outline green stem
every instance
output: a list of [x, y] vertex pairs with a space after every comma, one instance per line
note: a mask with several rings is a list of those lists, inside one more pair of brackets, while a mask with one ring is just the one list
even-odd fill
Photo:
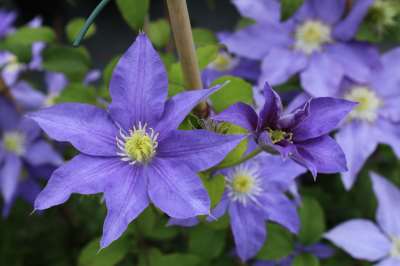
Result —
[[73, 43], [74, 48], [75, 47], [78, 47], [89, 29], [90, 25], [91, 26], [98, 15], [111, 0], [102, 0], [93, 11], [86, 21], [83, 27], [75, 39]]
[[224, 164], [211, 168], [210, 171], [213, 171], [220, 170], [233, 167], [243, 163], [244, 162], [256, 156], [263, 151], [260, 147], [255, 148], [252, 152], [241, 158], [235, 161]]

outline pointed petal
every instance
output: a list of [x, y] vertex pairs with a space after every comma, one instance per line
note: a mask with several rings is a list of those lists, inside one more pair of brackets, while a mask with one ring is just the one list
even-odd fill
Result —
[[340, 83], [345, 73], [341, 65], [330, 57], [327, 53], [315, 53], [311, 56], [311, 60], [307, 68], [302, 72], [300, 76], [301, 80], [301, 84], [304, 89], [314, 97], [329, 96], [336, 95], [338, 91]]
[[198, 172], [199, 171], [205, 170], [217, 164], [225, 158], [227, 154], [237, 146], [246, 136], [240, 135], [223, 135], [204, 130], [192, 130], [184, 131], [177, 130], [172, 132], [167, 138], [160, 142], [157, 151], [157, 156], [160, 158], [164, 158], [179, 164], [184, 163], [194, 171]]
[[325, 234], [325, 238], [333, 242], [337, 246], [343, 249], [356, 259], [361, 259], [371, 261], [379, 260], [389, 254], [391, 246], [391, 243], [375, 224], [367, 220], [356, 219], [341, 224]]
[[222, 112], [211, 117], [211, 119], [218, 121], [224, 122], [228, 122], [239, 126], [251, 132], [255, 131], [257, 124], [258, 117], [256, 113], [252, 107], [244, 103], [239, 102], [231, 106]]
[[255, 20], [258, 22], [279, 22], [281, 13], [281, 8], [280, 4], [278, 0], [255, 0], [251, 1], [245, 0], [233, 0], [232, 2], [236, 7], [240, 13], [242, 17], [247, 17]]
[[389, 121], [382, 119], [378, 119], [375, 126], [374, 131], [376, 137], [379, 142], [382, 143], [389, 145], [394, 151], [398, 158], [400, 158], [400, 128], [398, 123], [392, 123]]
[[68, 80], [66, 76], [62, 73], [54, 72], [46, 72], [45, 75], [45, 80], [49, 94], [58, 95], [68, 84]]
[[63, 161], [62, 157], [54, 150], [52, 146], [47, 143], [46, 141], [40, 140], [39, 140], [32, 145], [24, 156], [30, 164], [37, 166], [40, 165], [45, 164], [60, 165]]
[[376, 89], [378, 93], [388, 99], [394, 96], [399, 96], [399, 92], [398, 87], [399, 89], [400, 79], [398, 74], [398, 70], [400, 67], [400, 48], [395, 48], [382, 55], [381, 59], [383, 68], [378, 71], [374, 72], [374, 78], [370, 80], [372, 87]]
[[5, 205], [11, 203], [14, 197], [17, 190], [21, 168], [22, 164], [20, 158], [13, 154], [9, 153], [5, 155], [5, 157], [0, 168], [0, 185], [1, 193], [3, 197]]
[[304, 119], [292, 130], [293, 134], [293, 139], [296, 141], [302, 141], [318, 137], [329, 133], [335, 129], [339, 124], [346, 116], [357, 104], [346, 100], [338, 99], [327, 97], [323, 97], [319, 98], [315, 98], [310, 101], [310, 111], [308, 117]]
[[216, 219], [218, 219], [223, 216], [226, 212], [229, 206], [230, 202], [230, 200], [226, 192], [225, 192], [222, 197], [220, 202], [216, 205], [214, 209], [212, 209], [211, 214], [212, 215], [207, 218], [207, 221], [213, 221]]
[[139, 122], [153, 124], [161, 118], [167, 96], [168, 81], [165, 69], [160, 57], [154, 49], [150, 41], [144, 33], [140, 33], [134, 43], [125, 53], [119, 61], [113, 73], [110, 84], [110, 92], [112, 100], [110, 107], [111, 116], [126, 130], [131, 128]]
[[264, 93], [265, 101], [263, 106], [260, 112], [259, 117], [258, 130], [261, 130], [269, 126], [274, 126], [278, 119], [280, 114], [282, 111], [282, 104], [281, 100], [279, 96], [271, 87], [268, 83], [265, 83], [264, 88]]
[[206, 89], [184, 92], [176, 95], [167, 101], [163, 115], [161, 121], [157, 124], [155, 128], [157, 132], [162, 132], [159, 138], [162, 139], [168, 136], [168, 133], [172, 131], [177, 129], [180, 124], [191, 111], [200, 101], [204, 100], [223, 86], [225, 84], [221, 84], [209, 89]]
[[376, 264], [374, 265], [377, 266], [398, 266], [399, 264], [399, 260], [398, 258], [390, 257], [388, 258], [387, 258]]
[[334, 0], [336, 1], [328, 0], [309, 0], [312, 2], [313, 6], [315, 12], [317, 17], [318, 17], [323, 21], [329, 24], [334, 24], [338, 22], [344, 14], [346, 1], [344, 0]]
[[342, 148], [345, 154], [347, 162], [348, 170], [347, 172], [341, 174], [342, 181], [344, 185], [347, 190], [351, 189], [356, 179], [359, 172], [364, 164], [368, 158], [375, 150], [378, 144], [375, 137], [371, 135], [372, 129], [368, 123], [354, 121], [343, 126], [335, 136], [338, 143]]
[[116, 143], [115, 139], [118, 134], [118, 129], [113, 123], [106, 111], [91, 105], [74, 103], [65, 103], [46, 108], [29, 114], [28, 117], [36, 121], [45, 132], [52, 138], [58, 141], [68, 141], [77, 149], [82, 152], [90, 155], [99, 156], [116, 156]]
[[42, 93], [35, 89], [28, 83], [24, 81], [19, 82], [13, 86], [11, 92], [14, 98], [17, 102], [19, 106], [23, 107], [24, 110], [34, 110], [39, 109], [43, 105], [45, 98], [45, 97]]
[[15, 130], [19, 122], [15, 122], [20, 120], [20, 117], [17, 112], [14, 105], [4, 98], [0, 96], [0, 129], [4, 131]]
[[149, 202], [147, 192], [147, 180], [143, 173], [143, 168], [139, 167], [135, 167], [127, 164], [113, 176], [108, 176], [114, 181], [109, 183], [105, 188], [104, 196], [108, 212], [104, 223], [103, 234], [101, 241], [101, 248], [105, 248], [115, 240], [119, 238], [127, 228], [130, 222], [133, 220], [148, 206]]
[[130, 165], [121, 161], [119, 158], [111, 159], [109, 158], [95, 157], [84, 155], [78, 155], [55, 171], [54, 171], [48, 183], [42, 192], [40, 193], [35, 202], [35, 209], [40, 210], [46, 209], [63, 203], [68, 200], [72, 193], [84, 194], [85, 195], [94, 194], [104, 192], [105, 187], [111, 183], [115, 178], [119, 177], [120, 169]]
[[400, 189], [383, 177], [374, 173], [370, 173], [371, 178], [375, 195], [378, 201], [378, 206], [377, 210], [376, 217], [378, 223], [388, 236], [400, 236], [400, 210], [398, 204], [400, 201]]
[[242, 261], [245, 261], [256, 255], [263, 245], [266, 238], [266, 227], [264, 219], [262, 212], [250, 206], [245, 207], [240, 204], [231, 204], [229, 208], [230, 217], [231, 221], [231, 229], [233, 233], [236, 249], [237, 254], [238, 254]]
[[157, 158], [152, 161], [147, 170], [146, 175], [149, 180], [149, 195], [151, 200], [155, 205], [172, 218], [184, 219], [196, 216], [209, 214], [210, 200], [206, 191], [200, 179], [193, 170], [183, 164], [176, 164], [170, 161], [159, 159]]

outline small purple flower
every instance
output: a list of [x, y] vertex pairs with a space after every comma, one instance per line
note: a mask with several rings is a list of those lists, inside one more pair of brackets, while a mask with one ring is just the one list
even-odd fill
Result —
[[285, 82], [296, 73], [300, 73], [301, 83], [305, 90], [315, 96], [323, 96], [328, 92], [333, 92], [337, 90], [343, 77], [349, 77], [359, 82], [368, 80], [369, 68], [378, 66], [378, 52], [368, 44], [351, 41], [364, 15], [358, 8], [344, 19], [346, 0], [306, 0], [302, 7], [287, 21], [279, 23], [280, 9], [278, 1], [274, 0], [266, 0], [242, 1], [232, 1], [243, 15], [255, 19], [256, 23], [235, 33], [224, 41], [230, 51], [240, 56], [262, 61], [261, 69], [262, 73], [258, 84], [264, 84], [265, 80], [274, 85], [278, 85]]
[[27, 200], [33, 203], [33, 196], [40, 190], [34, 179], [30, 178], [31, 171], [28, 171], [28, 175], [21, 170], [28, 167], [38, 167], [44, 165], [60, 165], [62, 161], [61, 157], [55, 152], [49, 144], [40, 138], [40, 129], [33, 121], [26, 119], [21, 119], [11, 104], [2, 98], [0, 98], [0, 184], [1, 194], [4, 200], [3, 215], [7, 216], [16, 197], [20, 195]]
[[210, 202], [208, 195], [196, 173], [218, 164], [244, 138], [237, 135], [221, 135], [203, 130], [183, 131], [176, 129], [197, 103], [221, 87], [181, 93], [167, 100], [168, 81], [166, 72], [161, 60], [145, 34], [141, 33], [135, 42], [121, 58], [114, 71], [110, 85], [111, 102], [108, 111], [90, 105], [74, 103], [61, 104], [46, 108], [30, 115], [53, 139], [69, 142], [82, 153], [55, 171], [46, 187], [39, 195], [35, 203], [35, 209], [42, 210], [61, 204], [67, 200], [72, 193], [87, 194], [103, 193], [108, 211], [100, 247], [105, 248], [125, 231], [129, 223], [137, 217], [151, 202], [171, 217], [183, 219], [199, 215], [209, 214]]
[[282, 103], [277, 93], [266, 83], [264, 89], [265, 102], [258, 116], [251, 106], [243, 103], [238, 103], [232, 106], [223, 112], [213, 117], [214, 120], [230, 122], [240, 126], [250, 131], [258, 144], [263, 148], [270, 150], [271, 148], [285, 157], [289, 157], [310, 170], [314, 177], [319, 173], [329, 173], [342, 172], [346, 171], [346, 160], [341, 148], [328, 134], [338, 126], [338, 125], [353, 108], [356, 104], [352, 102], [344, 100], [326, 97], [316, 98], [311, 99], [302, 105], [290, 112], [284, 113], [282, 110]]
[[0, 39], [4, 38], [5, 36], [14, 30], [14, 29], [13, 25], [16, 19], [16, 12], [12, 11], [8, 11], [3, 9], [0, 9]]
[[372, 182], [375, 195], [378, 201], [378, 206], [376, 215], [377, 225], [369, 220], [361, 219], [356, 219], [345, 222], [339, 225], [327, 233], [325, 237], [339, 247], [343, 249], [356, 259], [365, 260], [372, 262], [376, 262], [375, 266], [395, 266], [400, 265], [400, 210], [398, 206], [400, 199], [400, 190], [394, 185], [382, 177], [374, 173], [371, 173]]

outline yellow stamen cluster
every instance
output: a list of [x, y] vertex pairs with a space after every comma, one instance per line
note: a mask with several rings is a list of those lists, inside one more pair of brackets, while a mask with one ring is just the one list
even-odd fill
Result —
[[282, 130], [275, 130], [268, 128], [270, 129], [267, 129], [268, 132], [272, 142], [274, 144], [278, 143], [284, 140], [292, 141], [293, 134], [292, 133], [288, 133]]
[[221, 71], [225, 71], [230, 70], [236, 65], [237, 61], [236, 59], [232, 57], [229, 53], [222, 51], [224, 52], [220, 52], [214, 61], [210, 63], [209, 67], [216, 70]]
[[7, 132], [9, 133], [4, 133], [3, 140], [3, 145], [6, 150], [10, 152], [14, 153], [18, 155], [22, 155], [24, 152], [24, 145], [25, 139], [24, 135], [18, 132]]
[[392, 257], [399, 258], [400, 258], [400, 238], [393, 238], [392, 240], [392, 244], [391, 253], [390, 253]]
[[331, 35], [331, 28], [327, 25], [319, 21], [315, 20], [310, 20], [305, 22], [298, 27], [295, 32], [295, 43], [294, 47], [295, 49], [303, 52], [308, 55], [316, 51], [320, 51], [324, 44], [332, 42]]
[[344, 98], [351, 101], [357, 102], [358, 104], [349, 115], [349, 119], [358, 119], [363, 120], [369, 122], [374, 122], [378, 115], [378, 109], [381, 107], [382, 103], [381, 99], [377, 96], [375, 92], [364, 86], [353, 86], [350, 90], [345, 96]]

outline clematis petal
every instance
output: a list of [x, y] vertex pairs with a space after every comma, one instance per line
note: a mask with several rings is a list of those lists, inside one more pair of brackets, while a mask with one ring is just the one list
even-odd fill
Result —
[[18, 105], [24, 108], [24, 110], [35, 110], [39, 109], [43, 105], [45, 98], [45, 97], [42, 93], [35, 89], [28, 83], [24, 81], [20, 81], [12, 87], [11, 92], [15, 100], [17, 101]]
[[345, 10], [346, 0], [337, 0], [333, 1], [329, 0], [308, 0], [313, 3], [312, 4], [316, 15], [318, 17], [323, 21], [331, 25], [336, 23], [340, 20], [343, 15]]
[[307, 57], [304, 54], [297, 51], [291, 50], [288, 48], [279, 47], [277, 48], [272, 48], [263, 60], [261, 67], [262, 73], [260, 79], [259, 84], [264, 84], [266, 81], [272, 85], [277, 85], [281, 84], [285, 82], [291, 77], [305, 68], [306, 68], [308, 61]]
[[400, 79], [398, 75], [398, 70], [400, 67], [400, 48], [394, 48], [384, 54], [381, 58], [383, 68], [378, 71], [374, 72], [374, 78], [370, 80], [372, 87], [376, 89], [378, 93], [388, 99], [394, 96], [399, 96], [400, 94], [398, 89], [400, 83]]
[[377, 221], [380, 226], [385, 232], [388, 236], [400, 236], [400, 211], [398, 207], [398, 203], [400, 200], [400, 189], [383, 177], [375, 173], [370, 173], [371, 178], [375, 195], [378, 201], [378, 206], [376, 216]]
[[28, 179], [20, 183], [18, 189], [18, 193], [24, 200], [33, 205], [36, 198], [39, 193], [40, 193], [41, 189], [41, 188], [38, 183], [37, 183], [31, 178]]
[[339, 124], [346, 116], [357, 104], [346, 100], [338, 99], [327, 97], [322, 97], [318, 98], [315, 98], [310, 101], [310, 108], [309, 115], [304, 119], [292, 130], [293, 134], [293, 139], [296, 141], [302, 141], [318, 137], [329, 133], [335, 129]]
[[5, 205], [12, 202], [14, 197], [17, 190], [21, 168], [22, 163], [20, 159], [15, 155], [8, 152], [5, 156], [0, 168], [0, 185], [1, 193], [3, 197]]
[[302, 250], [308, 253], [310, 253], [321, 259], [326, 259], [332, 257], [335, 253], [335, 249], [330, 246], [323, 243], [317, 243], [303, 248]]
[[263, 215], [263, 213], [259, 210], [250, 206], [245, 207], [240, 204], [231, 204], [229, 208], [229, 212], [231, 221], [231, 229], [233, 233], [236, 249], [237, 254], [238, 254], [242, 261], [245, 261], [256, 255], [260, 249], [263, 245], [266, 238], [266, 227]]
[[46, 72], [45, 75], [45, 80], [47, 87], [48, 93], [58, 95], [68, 84], [68, 80], [65, 74], [56, 72]]
[[106, 186], [110, 186], [110, 183], [114, 182], [116, 178], [119, 178], [120, 172], [130, 165], [123, 162], [118, 158], [111, 158], [95, 157], [84, 155], [77, 155], [73, 159], [54, 171], [49, 181], [43, 191], [37, 197], [34, 208], [37, 210], [43, 210], [63, 203], [68, 200], [72, 193], [77, 193], [86, 195], [104, 192]]
[[116, 143], [115, 138], [118, 134], [118, 130], [106, 111], [91, 105], [74, 103], [65, 103], [42, 109], [36, 112], [28, 114], [28, 117], [36, 121], [43, 130], [52, 138], [58, 141], [68, 141], [78, 150], [86, 154], [97, 156], [116, 156]]
[[400, 158], [400, 128], [398, 123], [391, 123], [391, 122], [384, 119], [378, 119], [374, 128], [374, 132], [377, 139], [380, 143], [383, 143], [389, 145], [393, 150], [398, 158]]
[[336, 95], [339, 88], [340, 83], [345, 73], [341, 65], [327, 54], [325, 53], [314, 53], [311, 57], [310, 63], [306, 69], [300, 75], [302, 87], [310, 94], [315, 97], [319, 97]]
[[244, 103], [239, 102], [231, 106], [222, 112], [211, 117], [211, 119], [218, 121], [228, 122], [239, 126], [243, 128], [248, 130], [250, 132], [254, 132], [257, 127], [257, 123], [258, 117], [256, 113], [252, 107]]
[[165, 106], [165, 110], [162, 117], [161, 121], [157, 124], [155, 128], [157, 132], [163, 132], [159, 137], [160, 140], [168, 136], [168, 133], [174, 130], [176, 130], [183, 120], [200, 101], [204, 100], [213, 93], [219, 89], [225, 84], [221, 84], [209, 89], [205, 89], [186, 92], [181, 93], [175, 96], [168, 100]]
[[225, 158], [227, 154], [237, 146], [246, 136], [240, 135], [223, 135], [204, 130], [183, 131], [175, 130], [169, 136], [159, 143], [159, 146], [157, 150], [157, 157], [170, 160], [177, 164], [183, 163], [190, 167], [195, 172], [205, 170], [217, 164]]
[[29, 148], [24, 156], [27, 161], [31, 164], [35, 166], [45, 164], [60, 165], [63, 161], [62, 157], [45, 141], [41, 140], [40, 140], [36, 142], [31, 146]]
[[391, 246], [389, 239], [383, 234], [375, 224], [367, 220], [355, 219], [339, 225], [327, 233], [326, 233], [324, 237], [332, 242], [337, 246], [343, 249], [356, 259], [361, 259], [371, 261], [379, 260], [389, 254]]
[[348, 171], [341, 174], [342, 181], [344, 185], [347, 190], [351, 189], [356, 179], [359, 172], [366, 161], [370, 155], [374, 152], [376, 148], [378, 143], [375, 137], [370, 133], [374, 131], [369, 124], [361, 122], [356, 121], [352, 121], [342, 127], [336, 135], [336, 139], [338, 143], [342, 148], [345, 154], [347, 162]]
[[211, 212], [211, 217], [210, 215], [207, 219], [207, 221], [213, 221], [216, 219], [218, 219], [224, 215], [229, 207], [230, 203], [230, 200], [226, 192], [225, 192], [222, 197], [220, 201]]
[[160, 57], [154, 49], [150, 41], [144, 33], [140, 33], [134, 43], [125, 53], [121, 58], [114, 71], [110, 83], [110, 91], [112, 102], [109, 108], [112, 118], [116, 121], [126, 130], [130, 129], [139, 122], [153, 124], [161, 118], [167, 96], [168, 81], [166, 71]]
[[30, 145], [40, 137], [41, 132], [40, 128], [36, 122], [28, 118], [24, 117], [19, 121], [18, 127], [18, 131], [24, 134], [25, 140], [25, 145]]
[[314, 166], [317, 172], [322, 173], [332, 173], [343, 172], [347, 170], [346, 163], [346, 159], [344, 154], [340, 146], [336, 142], [336, 141], [327, 135], [321, 137], [313, 139], [308, 140], [300, 143], [296, 143], [298, 153], [295, 157], [299, 155], [304, 160], [308, 163]]
[[17, 112], [14, 105], [4, 98], [0, 96], [0, 129], [4, 131], [14, 130], [17, 128], [20, 117]]
[[236, 7], [240, 13], [242, 17], [247, 17], [255, 20], [258, 22], [279, 22], [281, 13], [281, 8], [280, 4], [278, 0], [255, 0], [251, 1], [245, 0], [233, 0], [232, 2]]
[[374, 0], [357, 0], [353, 3], [352, 8], [348, 15], [336, 25], [333, 33], [335, 38], [344, 41], [348, 41], [352, 39], [358, 30], [359, 26], [365, 17], [368, 11], [369, 7], [373, 4]]
[[118, 239], [127, 228], [130, 222], [136, 218], [149, 204], [147, 192], [147, 180], [144, 174], [144, 169], [140, 167], [133, 167], [126, 163], [124, 168], [118, 170], [114, 176], [108, 176], [113, 180], [105, 187], [104, 196], [108, 212], [104, 223], [103, 234], [101, 241], [101, 248], [105, 248], [115, 240]]
[[168, 226], [176, 226], [187, 227], [191, 227], [196, 225], [200, 222], [199, 221], [197, 217], [193, 217], [191, 218], [184, 219], [180, 219], [170, 218], [167, 225]]
[[272, 125], [276, 123], [282, 111], [282, 104], [281, 100], [279, 96], [271, 87], [268, 83], [265, 83], [264, 88], [264, 93], [265, 101], [259, 115], [258, 130], [262, 130], [272, 124]]
[[149, 196], [151, 200], [155, 205], [172, 218], [184, 219], [196, 216], [209, 214], [210, 200], [206, 191], [200, 179], [192, 169], [183, 164], [177, 164], [171, 161], [154, 158], [146, 171], [146, 175], [149, 180]]
[[385, 259], [380, 262], [374, 265], [377, 266], [398, 266], [399, 264], [399, 260], [400, 259], [391, 257], [386, 259]]

